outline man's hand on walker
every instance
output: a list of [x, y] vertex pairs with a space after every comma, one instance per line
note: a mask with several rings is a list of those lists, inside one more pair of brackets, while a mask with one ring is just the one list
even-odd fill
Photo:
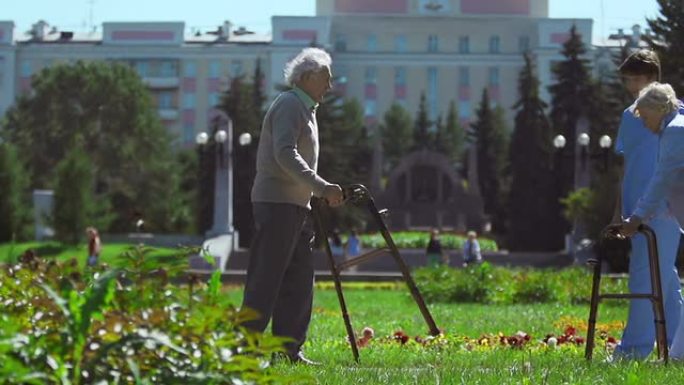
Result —
[[342, 190], [340, 186], [336, 184], [332, 184], [325, 187], [323, 191], [322, 197], [326, 200], [331, 207], [336, 207], [341, 206], [344, 202], [344, 198]]
[[639, 227], [642, 223], [642, 219], [637, 216], [630, 216], [630, 217], [622, 221], [622, 226], [620, 232], [623, 236], [627, 237], [631, 237], [633, 235], [637, 232]]

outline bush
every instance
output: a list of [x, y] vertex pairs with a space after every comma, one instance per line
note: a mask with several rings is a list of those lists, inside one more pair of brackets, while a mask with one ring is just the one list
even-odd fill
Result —
[[[470, 302], [500, 304], [551, 302], [582, 304], [589, 303], [592, 283], [592, 272], [587, 269], [576, 267], [561, 270], [541, 269], [537, 270], [527, 269], [512, 269], [492, 266], [485, 262], [480, 265], [470, 266], [464, 269], [455, 269], [444, 267], [429, 267], [417, 269], [414, 273], [414, 278], [425, 299], [430, 302]], [[601, 292], [628, 292], [627, 279], [603, 278], [601, 285]]]
[[[177, 263], [169, 270], [152, 265], [146, 257], [150, 250], [138, 247], [125, 252], [132, 268], [116, 270], [80, 270], [75, 260], [64, 264], [53, 261], [47, 262], [36, 258], [24, 257], [21, 264], [5, 267], [0, 274], [0, 301], [4, 306], [0, 321], [0, 384], [62, 384], [105, 383], [168, 384], [175, 383], [192, 384], [277, 383], [275, 379], [265, 370], [273, 352], [281, 350], [282, 340], [247, 333], [239, 327], [240, 323], [253, 315], [246, 311], [239, 311], [228, 302], [221, 289], [220, 273], [215, 273], [207, 284], [190, 275], [186, 286], [168, 285], [174, 274], [187, 268]], [[187, 255], [180, 255], [177, 260], [187, 260]]]
[[[401, 232], [392, 232], [392, 238], [398, 248], [415, 248], [422, 249], [426, 248], [429, 240], [429, 233], [416, 231], [405, 231]], [[449, 233], [441, 233], [440, 238], [442, 245], [445, 249], [462, 250], [466, 237], [460, 235]], [[373, 248], [385, 247], [385, 243], [384, 239], [380, 233], [372, 233], [370, 234], [361, 234], [360, 238], [364, 247]], [[498, 249], [495, 241], [484, 238], [478, 238], [480, 245], [482, 251], [497, 251]]]

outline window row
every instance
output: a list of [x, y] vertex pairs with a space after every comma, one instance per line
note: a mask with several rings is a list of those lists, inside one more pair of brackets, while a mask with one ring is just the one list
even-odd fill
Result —
[[[406, 35], [398, 35], [394, 37], [393, 50], [398, 53], [405, 53], [409, 51]], [[463, 54], [471, 53], [470, 40], [470, 36], [458, 36], [457, 52]], [[439, 36], [434, 34], [430, 34], [427, 39], [427, 52], [435, 53], [440, 52]], [[496, 35], [489, 38], [488, 53], [501, 53], [501, 37]], [[371, 52], [377, 52], [379, 49], [377, 36], [373, 34], [366, 36], [366, 51]], [[347, 37], [343, 34], [337, 34], [334, 45], [337, 52], [342, 52], [347, 51]], [[524, 52], [530, 49], [530, 38], [527, 36], [520, 36], [518, 39], [518, 52]], [[384, 51], [390, 50], [386, 48]]]
[[[364, 82], [366, 85], [377, 84], [378, 78], [378, 68], [373, 66], [367, 66], [364, 71]], [[407, 67], [394, 67], [394, 85], [406, 85], [407, 81]], [[458, 71], [458, 82], [459, 86], [469, 86], [471, 75], [469, 67], [460, 67]], [[488, 70], [488, 85], [499, 85], [500, 81], [500, 69], [497, 67], [490, 67]], [[345, 84], [348, 82], [347, 67], [335, 67], [335, 78], [337, 84]], [[438, 69], [431, 66], [428, 70], [428, 82], [437, 84]]]

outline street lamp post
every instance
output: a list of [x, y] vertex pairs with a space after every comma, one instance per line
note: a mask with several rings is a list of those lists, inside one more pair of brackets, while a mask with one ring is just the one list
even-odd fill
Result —
[[[216, 144], [216, 150], [215, 155], [216, 159], [214, 172], [215, 178], [213, 197], [213, 219], [211, 228], [206, 233], [206, 237], [213, 237], [228, 234], [233, 234], [237, 239], [237, 234], [233, 225], [233, 210], [232, 206], [233, 198], [233, 153], [232, 149], [233, 145], [233, 127], [232, 120], [223, 112], [217, 110], [217, 117], [216, 121], [218, 129], [215, 133], [213, 138]], [[205, 132], [201, 132], [196, 137], [196, 142], [200, 147], [209, 143], [209, 135]], [[245, 146], [251, 144], [252, 136], [248, 133], [242, 133], [238, 139], [239, 146]]]
[[[599, 139], [599, 147], [602, 149], [597, 153], [591, 153], [589, 146], [591, 139], [588, 133], [589, 122], [585, 117], [581, 117], [578, 122], [577, 127], [577, 136], [573, 150], [571, 154], [562, 154], [568, 140], [562, 135], [557, 135], [553, 140], [553, 147], [562, 155], [568, 155], [573, 158], [574, 166], [574, 175], [573, 190], [589, 187], [590, 173], [587, 167], [588, 160], [602, 159], [602, 166], [603, 170], [607, 170], [610, 149], [612, 145], [612, 140], [610, 136], [606, 135], [602, 135]], [[569, 246], [569, 251], [574, 257], [576, 262], [583, 262], [578, 260], [576, 252], [576, 246], [580, 246], [586, 244], [586, 231], [584, 223], [579, 219], [575, 219]]]

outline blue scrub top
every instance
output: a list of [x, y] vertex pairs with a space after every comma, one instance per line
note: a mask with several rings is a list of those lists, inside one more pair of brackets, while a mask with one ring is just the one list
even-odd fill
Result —
[[[658, 136], [647, 129], [639, 118], [634, 115], [635, 104], [624, 110], [619, 128], [614, 151], [624, 156], [624, 177], [622, 185], [622, 216], [628, 216], [632, 214], [638, 201], [644, 194], [655, 171], [658, 153]], [[667, 214], [665, 201], [657, 212], [659, 217]]]

